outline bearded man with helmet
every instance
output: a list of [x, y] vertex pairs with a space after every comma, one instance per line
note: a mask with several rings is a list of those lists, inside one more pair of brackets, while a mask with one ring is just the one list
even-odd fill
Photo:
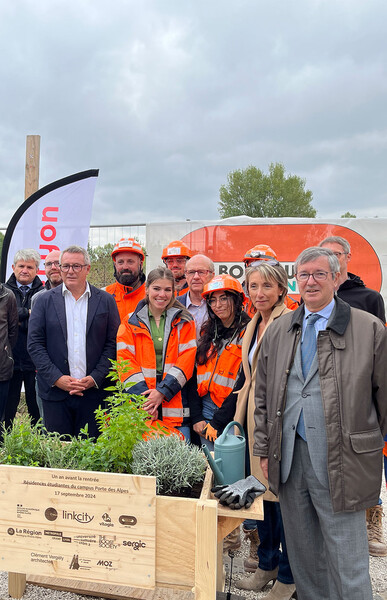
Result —
[[139, 301], [145, 297], [145, 276], [142, 270], [143, 263], [145, 258], [143, 250], [140, 243], [133, 238], [121, 238], [115, 245], [111, 254], [114, 266], [114, 275], [117, 281], [103, 289], [115, 298], [121, 321], [128, 313], [133, 313]]
[[169, 243], [163, 250], [161, 258], [167, 268], [171, 270], [173, 274], [175, 283], [175, 292], [177, 297], [186, 294], [188, 291], [188, 284], [185, 275], [185, 267], [187, 262], [193, 255], [192, 251], [184, 243], [178, 240]]

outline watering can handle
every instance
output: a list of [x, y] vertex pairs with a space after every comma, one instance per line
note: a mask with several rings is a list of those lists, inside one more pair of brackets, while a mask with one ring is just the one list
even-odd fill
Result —
[[237, 425], [237, 426], [241, 432], [243, 437], [246, 438], [243, 426], [238, 422], [236, 421], [232, 421], [226, 426], [222, 434], [222, 435], [226, 436], [229, 430], [233, 425]]

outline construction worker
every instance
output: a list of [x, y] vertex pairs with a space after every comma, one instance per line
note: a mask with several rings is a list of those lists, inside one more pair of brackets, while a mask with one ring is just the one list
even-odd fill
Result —
[[175, 299], [174, 288], [174, 280], [172, 272], [164, 267], [159, 267], [149, 272], [146, 284], [146, 297], [140, 302], [135, 311], [128, 319], [124, 319], [119, 328], [117, 338], [117, 361], [130, 360], [131, 370], [122, 377], [124, 384], [135, 384], [127, 388], [128, 393], [142, 394], [148, 398], [143, 407], [153, 419], [161, 418], [170, 427], [177, 427], [189, 442], [190, 437], [189, 420], [189, 409], [184, 407], [182, 396], [182, 389], [191, 377], [194, 369], [196, 350], [196, 338], [195, 323], [190, 313]]
[[121, 321], [128, 313], [133, 313], [139, 301], [145, 297], [145, 277], [142, 268], [145, 256], [140, 243], [133, 238], [121, 238], [115, 245], [111, 254], [114, 266], [114, 275], [117, 281], [113, 284], [109, 285], [104, 289], [115, 298], [120, 316]]
[[[279, 265], [279, 262], [276, 254], [270, 246], [265, 244], [260, 244], [253, 247], [245, 253], [243, 260], [246, 269], [259, 261], [266, 261], [274, 266]], [[295, 299], [288, 295], [286, 295], [285, 302], [287, 308], [294, 310], [298, 308], [299, 304]], [[256, 310], [250, 300], [249, 300], [245, 310], [251, 318], [255, 315]]]
[[[206, 300], [209, 318], [203, 325], [198, 343], [197, 360], [197, 390], [200, 401], [194, 400], [190, 410], [194, 431], [202, 437], [202, 441], [213, 451], [213, 442], [217, 435], [217, 426], [216, 413], [228, 396], [232, 393], [241, 364], [242, 339], [246, 326], [250, 319], [243, 310], [245, 296], [240, 282], [229, 275], [223, 274], [215, 277], [205, 285], [202, 295]], [[230, 421], [234, 415], [236, 403], [236, 396], [232, 407], [230, 404]]]
[[172, 271], [175, 281], [175, 292], [177, 297], [186, 294], [188, 291], [188, 284], [185, 277], [185, 269], [186, 263], [192, 256], [192, 252], [184, 243], [178, 240], [169, 243], [163, 250], [161, 257], [166, 267]]

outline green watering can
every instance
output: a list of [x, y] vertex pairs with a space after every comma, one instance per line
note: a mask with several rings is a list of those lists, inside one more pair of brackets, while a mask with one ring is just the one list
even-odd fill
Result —
[[[245, 478], [245, 463], [246, 441], [243, 427], [237, 421], [231, 421], [226, 427], [221, 435], [215, 440], [214, 447], [214, 459], [207, 447], [203, 444], [202, 449], [207, 458], [215, 478], [215, 484], [220, 485], [230, 484]], [[235, 424], [243, 434], [239, 435], [228, 434], [229, 431]]]

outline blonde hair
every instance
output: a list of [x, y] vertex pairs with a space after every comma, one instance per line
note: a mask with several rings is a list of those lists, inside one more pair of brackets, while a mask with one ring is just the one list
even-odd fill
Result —
[[249, 282], [253, 273], [258, 272], [265, 281], [275, 281], [279, 286], [282, 291], [278, 300], [274, 305], [278, 305], [283, 303], [288, 292], [288, 279], [286, 271], [280, 264], [276, 265], [271, 265], [265, 261], [261, 261], [260, 263], [247, 268], [245, 276], [246, 288], [247, 294], [249, 289]]

